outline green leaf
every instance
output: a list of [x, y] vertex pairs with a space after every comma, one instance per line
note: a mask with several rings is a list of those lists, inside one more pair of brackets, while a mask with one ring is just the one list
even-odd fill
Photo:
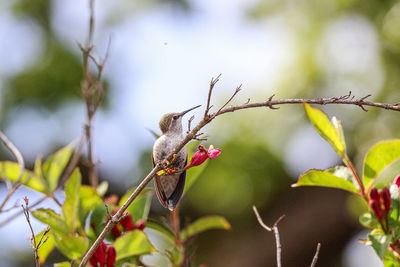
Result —
[[31, 212], [34, 217], [45, 224], [49, 225], [53, 231], [57, 231], [61, 233], [69, 233], [69, 229], [62, 217], [62, 216], [56, 213], [51, 209], [38, 209], [36, 210]]
[[[20, 167], [18, 163], [9, 161], [2, 161], [4, 162], [0, 162], [0, 178], [5, 178], [12, 182], [16, 182], [18, 180], [20, 172]], [[46, 192], [46, 187], [44, 182], [41, 178], [40, 176], [36, 176], [33, 172], [30, 171], [25, 169], [22, 177], [20, 182], [25, 185], [37, 191], [44, 193]]]
[[78, 168], [76, 168], [68, 180], [65, 184], [65, 192], [66, 196], [65, 201], [62, 207], [62, 211], [64, 216], [65, 221], [71, 232], [74, 232], [76, 228], [80, 224], [79, 217], [79, 194], [81, 183], [81, 176]]
[[354, 184], [346, 180], [334, 175], [327, 171], [319, 170], [312, 169], [301, 175], [296, 184], [293, 184], [292, 187], [307, 186], [316, 186], [329, 187], [341, 189], [349, 191], [353, 193], [359, 192]]
[[345, 156], [345, 147], [344, 138], [342, 138], [343, 132], [342, 134], [342, 129], [335, 129], [335, 126], [331, 122], [326, 114], [322, 110], [315, 108], [311, 106], [306, 103], [303, 103], [307, 115], [309, 119], [321, 137], [323, 137], [342, 158]]
[[146, 224], [146, 228], [148, 228], [154, 230], [157, 234], [161, 235], [164, 239], [168, 241], [172, 244], [174, 244], [175, 240], [175, 238], [174, 234], [170, 229], [163, 225], [157, 222], [151, 221], [147, 221]]
[[[41, 264], [43, 264], [46, 260], [48, 256], [53, 250], [55, 246], [55, 243], [53, 237], [49, 231], [43, 238], [42, 240], [42, 244], [38, 250], [38, 254], [40, 261]], [[39, 242], [42, 237], [42, 236], [45, 231], [45, 230], [35, 236], [36, 245], [37, 244], [39, 244]], [[43, 242], [47, 237], [47, 239], [43, 244]]]
[[58, 184], [59, 179], [67, 164], [71, 156], [75, 146], [75, 141], [67, 146], [59, 150], [49, 157], [43, 165], [43, 174], [46, 180], [49, 192], [53, 192], [56, 188]]
[[185, 241], [186, 240], [191, 237], [205, 231], [213, 229], [221, 229], [230, 230], [231, 226], [227, 220], [223, 217], [219, 216], [206, 216], [197, 220], [191, 224], [181, 231], [180, 236], [181, 240]]
[[374, 181], [378, 174], [391, 164], [400, 158], [400, 139], [396, 139], [394, 140], [384, 141], [376, 144], [371, 148], [367, 154], [364, 162], [363, 181], [367, 189], [370, 189], [370, 187]]
[[375, 216], [374, 216], [369, 212], [367, 212], [363, 214], [359, 217], [359, 222], [365, 227], [371, 229], [375, 228], [378, 224], [378, 222]]
[[368, 235], [369, 239], [372, 243], [372, 246], [377, 254], [381, 259], [383, 259], [389, 244], [391, 240], [391, 235], [385, 235], [384, 232], [379, 229], [375, 229]]
[[[388, 217], [389, 223], [389, 227], [394, 230], [394, 233], [398, 232], [399, 230], [400, 207], [400, 200], [398, 199], [391, 199], [391, 208], [389, 212], [389, 219]], [[396, 237], [396, 235], [393, 236]], [[399, 237], [400, 239], [400, 236]]]
[[117, 253], [117, 261], [127, 257], [146, 254], [157, 251], [147, 238], [146, 234], [142, 231], [138, 230], [133, 231], [129, 232], [116, 239], [117, 240], [113, 243]]
[[56, 263], [54, 265], [54, 267], [70, 267], [70, 262], [66, 261], [58, 263]]
[[102, 204], [100, 204], [94, 208], [93, 211], [90, 216], [90, 228], [89, 233], [90, 237], [97, 238], [97, 237], [105, 227], [105, 223], [107, 216], [107, 212], [105, 206]]
[[79, 212], [79, 216], [81, 224], [82, 225], [84, 225], [87, 217], [90, 211], [94, 210], [98, 205], [100, 205], [104, 208], [103, 202], [98, 193], [95, 189], [90, 186], [83, 185], [80, 187], [79, 194], [80, 203]]
[[77, 259], [81, 257], [86, 251], [89, 245], [89, 240], [84, 237], [80, 236], [62, 235], [53, 234], [56, 246], [65, 256], [72, 260], [73, 259]]
[[[127, 209], [127, 210], [131, 215], [134, 222], [135, 222], [140, 219], [146, 221], [150, 210], [151, 200], [154, 193], [153, 189], [149, 188], [145, 188], [132, 203]], [[135, 189], [136, 188], [132, 188], [123, 196], [121, 198], [118, 205], [120, 207], [124, 204]]]
[[384, 258], [383, 262], [385, 267], [400, 267], [400, 262], [398, 258], [394, 255], [392, 251], [388, 250], [387, 250], [384, 256]]

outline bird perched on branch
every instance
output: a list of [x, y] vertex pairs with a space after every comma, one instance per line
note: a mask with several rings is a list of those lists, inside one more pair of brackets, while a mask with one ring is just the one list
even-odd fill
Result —
[[[162, 134], [154, 143], [152, 155], [153, 163], [153, 168], [157, 162], [162, 162], [169, 154], [173, 153], [174, 148], [183, 140], [182, 127], [182, 118], [185, 114], [194, 109], [200, 107], [199, 105], [179, 113], [168, 113], [162, 116], [159, 122], [159, 126], [161, 130]], [[180, 172], [159, 176], [161, 175], [156, 175], [154, 179], [154, 184], [158, 199], [163, 206], [171, 211], [175, 208], [181, 197], [184, 189], [186, 177], [186, 170]], [[186, 146], [184, 146], [176, 155], [170, 163], [171, 164], [170, 169], [176, 168], [181, 171], [187, 163], [187, 155]]]

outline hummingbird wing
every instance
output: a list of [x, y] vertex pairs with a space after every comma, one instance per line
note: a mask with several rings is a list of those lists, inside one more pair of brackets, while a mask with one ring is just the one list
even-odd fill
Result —
[[[179, 201], [183, 193], [185, 184], [186, 176], [186, 170], [180, 174], [178, 183], [174, 191], [170, 197], [166, 202], [168, 207], [171, 211], [175, 208]], [[186, 166], [187, 162], [187, 158], [185, 164], [184, 166]]]
[[[161, 185], [160, 176], [156, 175], [154, 177], [154, 185], [156, 193], [157, 196], [159, 200], [163, 207], [167, 208], [167, 206], [165, 202], [166, 198], [166, 196], [163, 190]], [[155, 166], [154, 157], [152, 154], [152, 163], [153, 169]]]
[[[171, 211], [175, 208], [179, 201], [183, 193], [185, 184], [186, 176], [186, 170], [179, 175], [179, 179], [174, 191], [173, 192], [168, 198], [167, 195], [164, 191], [161, 181], [162, 177], [155, 175], [154, 179], [154, 183], [156, 194], [161, 204], [166, 208], [170, 209]], [[153, 164], [153, 169], [155, 165], [154, 158], [152, 158]], [[187, 159], [186, 159], [184, 167], [185, 166], [187, 165]]]

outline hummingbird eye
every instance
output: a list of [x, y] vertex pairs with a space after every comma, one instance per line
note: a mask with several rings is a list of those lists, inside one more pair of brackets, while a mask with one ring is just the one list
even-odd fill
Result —
[[179, 116], [176, 115], [172, 117], [174, 118], [172, 119], [177, 120]]

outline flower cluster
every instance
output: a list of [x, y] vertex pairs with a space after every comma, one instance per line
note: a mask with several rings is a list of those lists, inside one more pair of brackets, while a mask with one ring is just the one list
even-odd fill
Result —
[[374, 188], [371, 190], [370, 195], [369, 205], [371, 209], [372, 210], [379, 221], [384, 231], [387, 232], [388, 230], [388, 215], [390, 210], [391, 204], [391, 197], [389, 189], [385, 187], [381, 190]]
[[102, 242], [92, 256], [89, 261], [90, 265], [94, 267], [113, 267], [115, 266], [116, 256], [116, 251], [114, 247], [112, 246], [108, 246], [103, 242]]
[[120, 222], [111, 229], [111, 232], [114, 238], [120, 237], [123, 232], [125, 232], [132, 231], [136, 229], [141, 230], [141, 231], [145, 228], [146, 224], [142, 219], [139, 219], [135, 224], [130, 214], [127, 214]]
[[197, 166], [201, 164], [207, 159], [209, 158], [212, 159], [216, 158], [221, 152], [221, 149], [215, 149], [211, 144], [208, 150], [202, 145], [200, 144], [198, 148], [198, 151], [196, 151], [191, 160], [189, 164], [184, 167], [185, 171], [186, 170], [192, 167]]

